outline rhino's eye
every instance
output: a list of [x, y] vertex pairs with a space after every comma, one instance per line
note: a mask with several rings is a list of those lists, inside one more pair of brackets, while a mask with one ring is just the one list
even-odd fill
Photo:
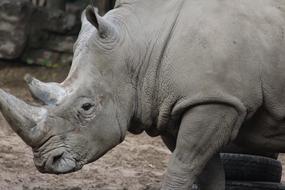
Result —
[[93, 105], [89, 103], [84, 103], [86, 104], [83, 104], [81, 108], [85, 111], [87, 111], [91, 109], [94, 105]]

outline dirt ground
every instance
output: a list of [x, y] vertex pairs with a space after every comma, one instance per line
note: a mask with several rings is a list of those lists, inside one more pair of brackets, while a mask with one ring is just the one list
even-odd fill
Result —
[[[31, 149], [24, 144], [14, 133], [3, 133], [3, 130], [0, 134], [0, 190], [7, 190], [13, 189], [18, 190], [79, 190], [83, 189], [102, 190], [138, 190], [157, 189], [162, 178], [163, 173], [166, 167], [169, 152], [163, 147], [159, 139], [151, 139], [145, 135], [137, 136], [129, 135], [123, 143], [94, 163], [87, 165], [77, 173], [59, 176], [55, 175], [40, 174], [33, 165], [33, 158]], [[1, 128], [3, 122], [2, 119]]]
[[[163, 177], [170, 154], [164, 146], [159, 138], [151, 138], [144, 134], [137, 136], [129, 134], [124, 142], [112, 150], [99, 160], [86, 166], [81, 170], [73, 174], [61, 175], [54, 175], [40, 174], [33, 165], [33, 155], [31, 149], [23, 143], [21, 139], [15, 135], [1, 115], [0, 116], [0, 190], [86, 190], [90, 189], [95, 190], [143, 190], [158, 189], [160, 183]], [[44, 80], [50, 80], [61, 81], [66, 75], [67, 69], [46, 69], [38, 67], [24, 68], [16, 66], [4, 67], [0, 65], [0, 87], [28, 101], [33, 101], [29, 93], [26, 89], [22, 79], [24, 74], [28, 72]], [[285, 157], [280, 155], [280, 159], [285, 163]]]

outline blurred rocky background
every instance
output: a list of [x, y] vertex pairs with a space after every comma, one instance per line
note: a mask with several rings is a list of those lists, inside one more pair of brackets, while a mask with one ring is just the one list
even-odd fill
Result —
[[[86, 0], [0, 0], [0, 60], [7, 62], [14, 61], [32, 65], [34, 64], [49, 67], [58, 67], [70, 64], [72, 59], [72, 49], [80, 28], [80, 17], [82, 10], [92, 1]], [[114, 6], [114, 0], [94, 0], [93, 4], [95, 4], [99, 9], [101, 14], [103, 14]]]

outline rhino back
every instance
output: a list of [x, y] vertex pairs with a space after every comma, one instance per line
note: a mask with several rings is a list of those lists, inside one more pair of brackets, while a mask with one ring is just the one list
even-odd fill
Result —
[[285, 70], [285, 42], [283, 34], [285, 29], [285, 13], [284, 8], [285, 2], [277, 0], [265, 0], [261, 1], [257, 0], [250, 1], [244, 0], [214, 0], [194, 1], [185, 2], [173, 28], [173, 32], [168, 42], [167, 48], [164, 53], [164, 59], [161, 67], [160, 88], [160, 94], [178, 98], [176, 105], [173, 110], [173, 114], [179, 113], [190, 106], [207, 102], [220, 102], [233, 105], [238, 108], [244, 107], [247, 111], [249, 118], [263, 104], [264, 84], [278, 90], [267, 95], [270, 100], [276, 100], [276, 104], [282, 102], [282, 107], [285, 108], [285, 99], [283, 95], [275, 96], [279, 93], [285, 90], [282, 85], [285, 80], [283, 73]]

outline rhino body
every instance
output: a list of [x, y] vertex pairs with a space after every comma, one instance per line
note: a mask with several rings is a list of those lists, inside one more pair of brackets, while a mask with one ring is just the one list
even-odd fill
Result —
[[[204, 176], [206, 186], [201, 189], [220, 190], [225, 188], [219, 159], [216, 153], [224, 146], [231, 142], [260, 151], [285, 152], [285, 128], [284, 124], [285, 108], [285, 84], [285, 2], [281, 0], [121, 0], [116, 3], [116, 8], [101, 18], [92, 7], [88, 7], [82, 16], [82, 28], [74, 49], [74, 59], [68, 78], [60, 84], [54, 83], [44, 83], [27, 76], [27, 81], [33, 94], [47, 105], [40, 107], [33, 107], [5, 92], [0, 90], [0, 109], [13, 128], [34, 151], [36, 165], [41, 172], [52, 173], [68, 173], [80, 169], [83, 165], [94, 161], [118, 144], [123, 141], [127, 131], [137, 134], [145, 131], [151, 136], [161, 136], [168, 148], [173, 151], [162, 186], [162, 190], [186, 190], [190, 188], [199, 175]], [[211, 174], [206, 179], [204, 171], [209, 170]], [[18, 109], [8, 109], [12, 106]]]

